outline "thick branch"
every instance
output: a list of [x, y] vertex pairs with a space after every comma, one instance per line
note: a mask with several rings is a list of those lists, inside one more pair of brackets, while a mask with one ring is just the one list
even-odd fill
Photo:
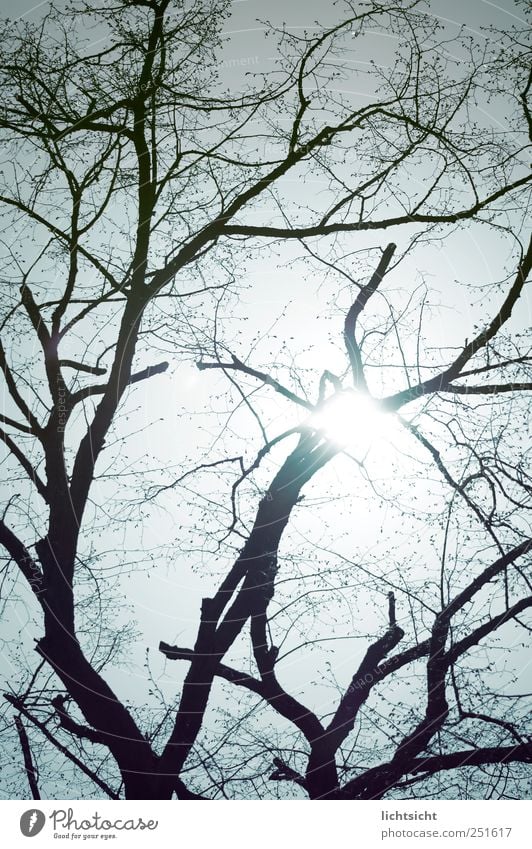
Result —
[[[483, 586], [499, 574], [509, 565], [532, 548], [532, 540], [526, 540], [489, 566], [449, 603], [436, 618], [432, 629], [427, 667], [427, 698], [424, 716], [412, 731], [406, 735], [397, 748], [385, 779], [388, 784], [404, 774], [411, 760], [426, 748], [429, 742], [446, 721], [449, 709], [446, 697], [446, 677], [450, 662], [449, 654], [445, 650], [452, 616], [473, 598]], [[483, 634], [493, 630], [490, 623], [476, 631], [477, 642]], [[469, 636], [463, 645], [463, 651], [475, 643]], [[498, 626], [506, 620], [495, 617]]]
[[5, 698], [36, 727], [40, 730], [47, 740], [62, 754], [73, 763], [102, 790], [111, 798], [116, 800], [120, 798], [116, 792], [92, 770], [87, 766], [56, 739], [50, 732], [44, 723], [40, 721], [28, 711], [19, 699], [8, 693], [4, 693]]
[[273, 758], [274, 771], [270, 774], [269, 779], [279, 781], [289, 781], [297, 784], [307, 790], [307, 783], [305, 778], [286, 764], [279, 757]]
[[[151, 377], [154, 375], [164, 373], [169, 366], [169, 362], [163, 362], [148, 367], [132, 375], [128, 380], [126, 385], [133, 385]], [[109, 384], [87, 386], [71, 395], [71, 402], [73, 406], [85, 399], [94, 395], [102, 395], [107, 391]], [[106, 373], [103, 369], [93, 373]], [[87, 366], [84, 370], [89, 370]]]
[[71, 697], [77, 704], [89, 725], [98, 732], [98, 739], [92, 742], [103, 742], [108, 747], [116, 761], [126, 784], [126, 794], [128, 798], [140, 798], [136, 794], [147, 791], [141, 776], [154, 775], [156, 758], [148, 742], [125, 705], [117, 697], [110, 687], [89, 662], [71, 633], [63, 633], [60, 621], [53, 634], [47, 633], [46, 637], [37, 643], [36, 650], [50, 665]]
[[[22, 201], [4, 196], [0, 196], [0, 203], [5, 203], [6, 205], [14, 207], [45, 227], [54, 236], [68, 247], [71, 241], [70, 235], [51, 223], [50, 221], [22, 202]], [[119, 291], [121, 287], [119, 283], [104, 265], [89, 251], [80, 244], [77, 244], [77, 249], [85, 259], [87, 259], [111, 286], [114, 290]]]
[[367, 389], [360, 349], [356, 340], [356, 327], [358, 319], [372, 295], [376, 292], [383, 279], [397, 246], [391, 242], [384, 251], [376, 269], [369, 282], [361, 289], [346, 316], [344, 327], [344, 340], [349, 358], [355, 387]]
[[[397, 626], [395, 619], [395, 601], [390, 593], [389, 604], [389, 627], [385, 634], [369, 647], [364, 658], [355, 674], [323, 736], [314, 742], [308, 762], [306, 781], [311, 798], [324, 798], [337, 791], [338, 779], [335, 761], [335, 753], [353, 729], [358, 712], [368, 697], [372, 686], [376, 682], [375, 671], [381, 661], [398, 643], [404, 635], [404, 631]], [[359, 681], [363, 682], [361, 687]]]
[[471, 600], [476, 593], [486, 584], [496, 577], [508, 566], [512, 564], [519, 558], [532, 550], [532, 539], [526, 539], [495, 561], [485, 569], [462, 591], [455, 596], [444, 609], [439, 616], [440, 619], [449, 622], [452, 616], [467, 603]]
[[30, 435], [36, 435], [32, 429], [32, 428], [9, 417], [3, 414], [0, 414], [0, 422], [6, 425], [14, 428], [25, 434]]
[[82, 725], [71, 718], [64, 707], [65, 698], [59, 695], [50, 701], [56, 712], [60, 725], [70, 733], [81, 739], [86, 739], [93, 743], [105, 745], [106, 741], [104, 735], [87, 726]]
[[[514, 762], [532, 763], [532, 742], [520, 745], [481, 748], [456, 752], [423, 758], [413, 759], [405, 766], [404, 774], [424, 775], [429, 776], [440, 771], [482, 766], [489, 764], [508, 764]], [[393, 788], [393, 783], [386, 782], [392, 764], [384, 764], [365, 772], [346, 784], [337, 794], [337, 798], [350, 799], [372, 799], [381, 798], [387, 790]]]
[[[220, 662], [216, 668], [215, 675], [237, 686], [243, 687], [264, 699], [275, 711], [294, 724], [304, 735], [309, 741], [323, 734], [324, 728], [315, 715], [294, 698], [281, 689], [280, 685], [276, 688], [272, 687], [268, 681], [260, 680], [239, 671]], [[179, 659], [191, 661], [196, 657], [194, 650], [170, 645], [160, 641], [159, 650], [169, 659]]]
[[489, 394], [494, 395], [515, 392], [532, 391], [532, 383], [522, 382], [516, 382], [508, 384], [488, 384], [476, 386], [464, 386], [452, 384], [442, 387], [439, 391], [452, 394], [473, 395], [479, 395]]
[[[195, 655], [186, 678], [174, 728], [161, 758], [161, 765], [169, 776], [179, 773], [199, 733], [218, 665], [249, 619], [265, 612], [274, 591], [274, 582], [277, 571], [277, 551], [283, 533], [305, 483], [337, 453], [336, 446], [322, 443], [319, 437], [306, 435], [301, 437], [294, 451], [288, 456], [272, 482], [268, 493], [260, 502], [253, 528], [239, 556], [214, 598], [203, 600], [201, 620], [195, 647]], [[242, 578], [243, 582], [235, 600], [220, 623], [220, 617]]]
[[461, 751], [417, 760], [413, 762], [408, 771], [410, 775], [422, 772], [433, 774], [438, 771], [461, 768], [468, 766], [480, 766], [486, 764], [502, 764], [514, 762], [532, 763], [532, 743], [526, 743], [521, 745], [505, 747], [492, 747], [475, 749], [467, 751]]
[[[460, 387], [456, 387], [451, 383], [460, 377], [464, 367], [478, 351], [485, 348], [511, 316], [515, 305], [521, 294], [526, 281], [532, 267], [532, 237], [526, 253], [519, 264], [515, 279], [500, 309], [488, 326], [469, 343], [463, 349], [450, 366], [446, 368], [437, 375], [416, 385], [383, 400], [383, 405], [392, 410], [397, 410], [405, 404], [418, 397], [435, 392], [443, 391], [460, 392]], [[472, 394], [472, 390], [468, 387], [464, 394]]]
[[84, 372], [100, 376], [104, 375], [106, 373], [106, 369], [102, 367], [91, 366], [68, 359], [60, 359], [59, 362], [60, 367], [67, 367], [75, 370]]
[[485, 637], [489, 634], [514, 618], [524, 611], [532, 606], [532, 595], [531, 596], [521, 599], [505, 611], [484, 623], [465, 637], [453, 644], [446, 654], [448, 665], [452, 665], [466, 652], [471, 648], [476, 645]]
[[48, 502], [48, 492], [46, 486], [23, 452], [6, 432], [0, 427], [0, 440], [4, 443], [23, 469], [29, 479], [35, 486], [39, 494], [43, 498], [45, 502]]
[[8, 365], [3, 346], [0, 340], [0, 369], [3, 373], [7, 384], [10, 395], [12, 399], [25, 418], [28, 422], [31, 428], [31, 432], [36, 435], [40, 435], [41, 429], [39, 422], [33, 414], [19, 392], [12, 372]]
[[335, 752], [354, 727], [356, 717], [361, 706], [368, 697], [370, 688], [358, 686], [360, 681], [366, 681], [366, 676], [373, 677], [375, 670], [386, 655], [397, 645], [404, 635], [404, 631], [394, 623], [384, 635], [369, 647], [347, 690], [341, 700], [336, 712], [326, 730], [327, 736], [331, 741], [331, 746]]
[[232, 363], [226, 363], [222, 362], [210, 363], [199, 362], [195, 364], [199, 370], [215, 369], [228, 370], [235, 370], [253, 377], [272, 387], [277, 392], [296, 404], [303, 407], [308, 410], [314, 410], [314, 405], [297, 395], [266, 373], [255, 369], [246, 365], [232, 354]]
[[38, 784], [38, 774], [34, 764], [28, 737], [20, 716], [15, 716], [15, 724], [19, 738], [23, 755], [24, 765], [33, 799], [38, 800], [41, 798]]
[[29, 552], [24, 545], [18, 538], [6, 525], [3, 520], [0, 520], [0, 542], [18, 566], [21, 572], [29, 584], [34, 593], [39, 596], [43, 589], [43, 578], [41, 570]]
[[379, 220], [369, 221], [343, 222], [322, 225], [318, 224], [289, 228], [270, 226], [231, 224], [226, 224], [222, 230], [222, 235], [231, 236], [248, 236], [262, 238], [299, 239], [334, 234], [344, 232], [355, 232], [381, 230], [396, 226], [420, 223], [429, 224], [448, 223], [452, 224], [472, 218], [482, 210], [506, 194], [527, 184], [532, 179], [527, 175], [479, 200], [474, 204], [466, 209], [451, 213], [433, 214], [412, 213]]

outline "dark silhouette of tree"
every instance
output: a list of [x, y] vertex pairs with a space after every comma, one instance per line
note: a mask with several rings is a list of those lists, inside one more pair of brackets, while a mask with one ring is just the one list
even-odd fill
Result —
[[[530, 272], [532, 248], [522, 242], [530, 175], [526, 155], [532, 129], [525, 41], [518, 26], [488, 42], [447, 30], [418, 2], [339, 4], [333, 21], [307, 33], [271, 29], [278, 44], [277, 65], [268, 73], [254, 72], [239, 91], [226, 86], [222, 29], [231, 12], [227, 0], [187, 4], [173, 0], [116, 0], [110, 5], [79, 2], [48, 10], [36, 23], [5, 24], [1, 50], [2, 114], [3, 297], [0, 358], [6, 392], [0, 433], [5, 449], [5, 492], [0, 537], [3, 548], [3, 598], [18, 598], [39, 617], [41, 630], [31, 659], [20, 650], [20, 677], [6, 688], [5, 728], [15, 728], [33, 798], [43, 794], [34, 740], [59, 763], [72, 764], [80, 787], [115, 798], [160, 799], [295, 792], [313, 798], [354, 799], [433, 794], [440, 773], [455, 772], [463, 795], [515, 792], [499, 788], [532, 759], [522, 694], [489, 691], [478, 663], [506, 633], [505, 657], [528, 630], [524, 617], [532, 602], [526, 569], [532, 544], [525, 512], [531, 488], [518, 424], [526, 409], [531, 357], [516, 311]], [[245, 410], [263, 438], [250, 459], [213, 448], [198, 464], [134, 489], [144, 505], [161, 497], [207, 505], [195, 544], [213, 556], [207, 584], [223, 559], [219, 584], [204, 598], [194, 647], [159, 644], [164, 657], [187, 664], [182, 687], [151, 721], [109, 685], [111, 664], [126, 659], [134, 637], [113, 605], [121, 588], [98, 564], [106, 547], [104, 478], [116, 482], [114, 519], [129, 527], [129, 490], [119, 453], [131, 443], [136, 471], [142, 472], [142, 457], [121, 429], [130, 386], [163, 380], [169, 364], [153, 355], [163, 348], [171, 360], [195, 361], [202, 377], [227, 380], [226, 411]], [[374, 413], [402, 428], [422, 476], [431, 478], [445, 508], [431, 516], [426, 504], [412, 504], [412, 557], [439, 554], [439, 576], [416, 573], [395, 549], [398, 525], [390, 520], [386, 563], [354, 554], [347, 573], [338, 567], [340, 555], [313, 542], [317, 575], [298, 570], [296, 548], [283, 549], [297, 510], [320, 510], [311, 498], [334, 465], [353, 491], [371, 488], [376, 502], [394, 501], [373, 477], [367, 459], [330, 430], [335, 419], [368, 420]], [[284, 353], [269, 360], [233, 354], [232, 310], [249, 262], [259, 254], [273, 264], [279, 245], [295, 245], [306, 261], [309, 300], [319, 273], [350, 296], [343, 312], [344, 364], [337, 375], [317, 357], [311, 369]], [[286, 682], [280, 648], [301, 617], [316, 615], [327, 593], [347, 592], [348, 580], [362, 601], [372, 594], [386, 624], [358, 622], [364, 647], [331, 709], [311, 708]], [[447, 336], [425, 322], [431, 288], [399, 280], [425, 245], [435, 245], [470, 226], [506, 245], [506, 260], [492, 277], [469, 266], [460, 283], [483, 283], [474, 317], [449, 318]], [[385, 65], [370, 56], [364, 97], [342, 84], [348, 46], [371, 52], [375, 29], [401, 36]], [[221, 679], [238, 700], [227, 717], [213, 694]], [[250, 669], [233, 665], [232, 650], [250, 643]], [[271, 397], [286, 407], [285, 426], [272, 437], [276, 414]], [[308, 638], [308, 647], [339, 637], [333, 629]], [[222, 731], [208, 733], [210, 709], [222, 716]], [[253, 727], [256, 704], [274, 718]], [[209, 474], [217, 494], [192, 482]], [[496, 127], [481, 110], [489, 105], [500, 116]], [[456, 346], [455, 319], [469, 335]], [[416, 485], [402, 483], [416, 500]]]

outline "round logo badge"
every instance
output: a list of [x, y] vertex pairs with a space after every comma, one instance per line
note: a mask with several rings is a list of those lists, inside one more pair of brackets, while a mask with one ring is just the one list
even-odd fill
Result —
[[33, 837], [40, 833], [45, 824], [46, 818], [44, 813], [37, 809], [30, 809], [23, 813], [20, 819], [20, 829], [23, 835], [27, 837]]

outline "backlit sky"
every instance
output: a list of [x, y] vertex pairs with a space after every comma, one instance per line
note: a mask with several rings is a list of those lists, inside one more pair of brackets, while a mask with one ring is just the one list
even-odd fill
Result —
[[[201, 596], [211, 594], [217, 585], [212, 573], [227, 566], [227, 555], [218, 557], [210, 544], [208, 553], [172, 554], [172, 545], [184, 534], [194, 540], [193, 521], [185, 504], [177, 506], [173, 489], [155, 501], [154, 506], [142, 528], [132, 524], [113, 532], [102, 530], [102, 545], [110, 549], [136, 547], [161, 554], [159, 561], [122, 581], [121, 588], [132, 608], [140, 634], [130, 669], [112, 671], [112, 680], [121, 696], [142, 704], [148, 686], [143, 665], [145, 647], [150, 646], [153, 669], [166, 693], [175, 692], [186, 665], [164, 664], [156, 649], [159, 640], [189, 646], [194, 642]], [[341, 371], [343, 359], [340, 334], [342, 309], [348, 306], [348, 292], [339, 294], [337, 311], [325, 317], [335, 298], [334, 281], [324, 276], [311, 278], [300, 263], [285, 265], [302, 251], [290, 246], [279, 259], [256, 254], [248, 263], [245, 292], [234, 314], [234, 328], [230, 334], [237, 355], [245, 357], [258, 335], [253, 360], [258, 369], [284, 345], [292, 346], [298, 366], [316, 369], [316, 383], [323, 368]], [[220, 407], [216, 395], [223, 388], [219, 375], [197, 371], [191, 362], [182, 362], [178, 356], [171, 358], [169, 372], [130, 393], [121, 421], [122, 433], [142, 431], [131, 437], [128, 450], [132, 463], [139, 456], [167, 471], [170, 479], [195, 464], [206, 447], [217, 443], [211, 419], [203, 417], [204, 410]], [[419, 460], [418, 450], [403, 436], [392, 437], [400, 443], [399, 455], [385, 438], [368, 460], [378, 485], [394, 504], [364, 511], [361, 504], [371, 504], [369, 487], [361, 487], [355, 518], [350, 512], [350, 482], [357, 473], [356, 464], [344, 459], [335, 462], [318, 486], [312, 485], [310, 495], [312, 509], [297, 515], [291, 530], [291, 546], [306, 550], [306, 540], [347, 557], [353, 556], [351, 531], [356, 530], [357, 556], [372, 556], [390, 511], [390, 521], [399, 523], [397, 508], [402, 500], [407, 510], [413, 492], [405, 485]], [[396, 285], [404, 292], [423, 270], [443, 307], [431, 325], [433, 343], [460, 344], [473, 334], [473, 321], [483, 297], [480, 292], [473, 308], [459, 281], [494, 281], [503, 277], [505, 243], [489, 234], [466, 229], [453, 237], [451, 249], [431, 248], [398, 268]], [[316, 18], [325, 23], [333, 7], [325, 3], [238, 0], [225, 31], [231, 36], [221, 60], [223, 70], [239, 88], [244, 72], [266, 72], [272, 65], [271, 42], [265, 42], [261, 17], [294, 29], [312, 27]], [[385, 611], [368, 605], [367, 621], [354, 621], [348, 593], [336, 595], [324, 618], [327, 627], [335, 619], [335, 636], [347, 637], [329, 656], [337, 679], [343, 684], [352, 676], [354, 661], [368, 645], [354, 634], [374, 634], [385, 622]], [[457, 29], [464, 25], [477, 34], [483, 25], [505, 26], [519, 18], [519, 11], [513, 2], [493, 3], [483, 0], [436, 0], [430, 3], [431, 15]], [[292, 691], [306, 690], [309, 704], [322, 707], [338, 694], [322, 681], [323, 657], [294, 652], [281, 668], [281, 679]], [[419, 563], [420, 574], [434, 554], [428, 549], [410, 550], [411, 532], [403, 534], [397, 523], [396, 557]], [[225, 438], [225, 449], [238, 451], [239, 432], [245, 427], [256, 442], [246, 445], [246, 451], [260, 447], [259, 433], [252, 434], [253, 422], [239, 412]], [[0, 14], [5, 17], [34, 17], [46, 4], [0, 0]], [[430, 513], [441, 491], [435, 477], [416, 481], [416, 495]], [[21, 604], [13, 606], [14, 621], [23, 629], [29, 648], [39, 632]], [[272, 436], [291, 422], [284, 404], [271, 400]], [[382, 32], [374, 37], [378, 60], [385, 63], [389, 52], [388, 36]], [[523, 327], [529, 324], [530, 304], [522, 303], [514, 327]], [[247, 645], [241, 644], [231, 653], [236, 666], [246, 664]], [[319, 499], [334, 488], [339, 502], [331, 505]], [[369, 244], [384, 245], [396, 234], [384, 234]], [[289, 651], [301, 640], [296, 631], [283, 650]], [[500, 119], [496, 112], [483, 117], [496, 127]], [[367, 61], [357, 56], [346, 58], [346, 64]], [[154, 475], [154, 483], [164, 483], [165, 475]], [[527, 688], [525, 660], [521, 687]], [[347, 505], [343, 514], [338, 503]], [[375, 375], [376, 386], [383, 375]], [[112, 569], [112, 557], [105, 560]], [[198, 548], [203, 544], [196, 534]]]

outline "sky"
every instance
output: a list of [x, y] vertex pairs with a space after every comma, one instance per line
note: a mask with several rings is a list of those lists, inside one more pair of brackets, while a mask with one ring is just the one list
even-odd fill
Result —
[[[190, 511], [185, 497], [178, 507], [171, 489], [147, 512], [135, 505], [135, 492], [131, 493], [130, 525], [106, 529], [100, 515], [102, 545], [110, 551], [123, 548], [126, 559], [135, 546], [153, 553], [153, 559], [119, 581], [118, 592], [126, 597], [140, 633], [130, 665], [111, 671], [112, 681], [122, 696], [136, 701], [149, 688], [144, 661], [146, 647], [158, 683], [168, 695], [175, 691], [186, 666], [166, 663], [155, 650], [159, 640], [191, 646], [196, 632], [200, 599], [217, 585], [212, 575], [227, 565], [227, 553], [217, 554], [213, 544], [205, 551], [194, 550], [198, 517]], [[399, 507], [407, 512], [414, 492], [404, 482], [417, 473], [415, 496], [428, 512], [437, 510], [441, 488], [428, 472], [423, 478], [419, 453], [408, 437], [393, 431], [371, 447], [368, 463], [383, 497], [378, 508], [364, 511], [363, 504], [371, 504], [371, 488], [364, 483], [353, 499], [345, 458], [335, 462], [318, 485], [310, 487], [309, 503], [314, 509], [300, 511], [290, 531], [286, 552], [300, 551], [302, 562], [312, 549], [320, 562], [353, 556], [353, 504], [357, 504], [359, 527], [355, 528], [357, 556], [371, 561], [373, 549], [379, 557], [382, 529], [394, 522], [397, 560], [413, 564], [418, 583], [437, 565], [437, 551], [427, 546], [411, 551], [412, 528], [420, 529], [415, 519], [402, 533]], [[349, 303], [349, 291], [335, 292], [334, 282], [324, 276], [318, 289], [303, 265], [293, 261], [301, 253], [289, 247], [278, 261], [265, 263], [260, 252], [247, 262], [244, 294], [234, 313], [232, 337], [240, 357], [254, 345], [258, 366], [292, 345], [298, 366], [316, 370], [341, 368], [340, 321]], [[212, 407], [222, 409], [220, 377], [196, 370], [192, 362], [173, 357], [167, 375], [132, 391], [120, 419], [119, 434], [131, 432], [128, 463], [142, 457], [165, 473], [153, 475], [154, 486], [191, 464], [218, 439], [208, 414]], [[469, 278], [491, 282], [499, 279], [502, 240], [467, 229], [453, 237], [452, 249], [427, 251], [428, 276], [443, 308], [435, 313], [431, 338], [459, 344], [472, 332], [473, 319], [482, 300], [481, 291], [472, 305], [460, 282]], [[293, 652], [281, 668], [281, 680], [295, 690], [306, 689], [312, 705], [324, 708], [337, 697], [332, 678], [345, 685], [366, 647], [365, 634], [373, 634], [385, 624], [385, 614], [371, 601], [371, 589], [364, 590], [368, 598], [367, 617], [355, 622], [348, 580], [345, 589], [333, 592], [334, 601], [326, 611], [313, 611], [310, 620], [346, 640], [333, 648], [334, 674], [324, 673], [324, 655]], [[245, 73], [264, 73], [272, 67], [271, 43], [264, 38], [265, 26], [256, 20], [267, 16], [275, 24], [285, 23], [292, 31], [309, 28], [332, 12], [330, 5], [316, 2], [262, 2], [239, 0], [225, 30], [229, 37], [219, 68], [237, 90]], [[519, 11], [513, 2], [435, 0], [429, 5], [434, 18], [457, 28], [464, 25], [477, 35], [484, 25], [503, 26], [519, 18]], [[14, 623], [22, 630], [28, 646], [39, 632], [24, 602], [13, 606]], [[46, 4], [0, 2], [0, 16], [12, 18], [37, 16]], [[248, 418], [241, 413], [232, 419], [223, 443], [228, 452], [238, 449], [242, 428], [250, 429]], [[413, 279], [420, 284], [422, 277], [414, 259], [399, 266], [397, 287], [404, 291]], [[272, 399], [266, 413], [276, 431], [291, 422], [284, 405]], [[387, 33], [377, 33], [374, 57], [385, 63], [389, 50]], [[296, 623], [283, 651], [290, 652], [305, 636]], [[111, 506], [121, 487], [103, 481], [101, 491]], [[517, 328], [529, 325], [530, 304], [523, 303], [515, 320]], [[247, 663], [247, 646], [238, 644], [232, 654], [235, 665]], [[190, 538], [190, 555], [172, 553], [172, 546]], [[345, 505], [344, 524], [337, 530], [338, 503]], [[497, 108], [483, 119], [496, 126], [499, 121]], [[524, 669], [520, 687], [526, 687], [526, 669], [518, 654], [516, 664]], [[246, 451], [257, 450], [256, 433]], [[345, 60], [360, 63], [368, 60], [358, 55]], [[198, 485], [207, 496], [210, 483]], [[302, 190], [296, 183], [291, 188], [295, 195]], [[335, 492], [335, 503], [328, 501], [328, 493]], [[112, 557], [103, 559], [112, 571]], [[331, 318], [324, 319], [326, 309], [331, 309]]]

